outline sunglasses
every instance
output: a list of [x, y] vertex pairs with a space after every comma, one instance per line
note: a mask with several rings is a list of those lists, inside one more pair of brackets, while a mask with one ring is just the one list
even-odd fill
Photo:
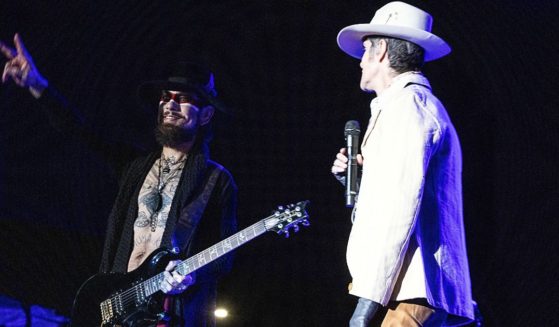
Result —
[[167, 91], [163, 91], [159, 100], [163, 103], [167, 103], [172, 100], [179, 104], [191, 104], [195, 106], [201, 108], [207, 104], [199, 98], [196, 94], [192, 93], [183, 92]]

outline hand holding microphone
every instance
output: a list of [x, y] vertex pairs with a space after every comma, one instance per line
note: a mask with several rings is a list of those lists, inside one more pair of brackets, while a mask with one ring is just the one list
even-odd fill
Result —
[[357, 157], [359, 145], [359, 137], [361, 132], [359, 124], [356, 120], [350, 120], [345, 125], [344, 133], [347, 147], [347, 156], [348, 160], [347, 164], [346, 183], [346, 190], [345, 194], [346, 202], [346, 207], [353, 207], [355, 203], [355, 198], [357, 194], [357, 175], [358, 171], [357, 164]]
[[[336, 158], [331, 168], [331, 172], [337, 177], [342, 177], [344, 181], [343, 183], [345, 186], [346, 169], [347, 171], [348, 163], [347, 150], [345, 147], [340, 149], [338, 153], [336, 154]], [[356, 157], [358, 166], [362, 166], [363, 162], [362, 154], [357, 154]]]
[[363, 163], [362, 155], [358, 154], [360, 129], [358, 121], [347, 121], [344, 131], [347, 148], [342, 148], [337, 155], [332, 167], [331, 171], [340, 182], [346, 186], [346, 192], [345, 194], [347, 207], [353, 207], [355, 195], [357, 194], [357, 165], [361, 166]]

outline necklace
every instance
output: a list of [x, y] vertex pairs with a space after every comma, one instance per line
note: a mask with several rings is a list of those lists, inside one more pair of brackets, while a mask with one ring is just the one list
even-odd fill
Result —
[[174, 166], [181, 163], [185, 161], [187, 156], [186, 156], [180, 160], [177, 160], [174, 155], [167, 158], [165, 158], [162, 154], [162, 156], [160, 160], [160, 168], [161, 166], [161, 161], [165, 161], [165, 165], [162, 171], [164, 174], [168, 174], [171, 170], [171, 166]]
[[[158, 180], [157, 189], [150, 193], [150, 200], [151, 206], [150, 227], [152, 232], [155, 232], [156, 228], [156, 217], [162, 207], [163, 201], [163, 195], [162, 197], [163, 190], [168, 183], [178, 175], [178, 172], [182, 170], [183, 164], [186, 160], [187, 156], [180, 160], [178, 160], [173, 156], [165, 158], [162, 153], [162, 157], [159, 159], [158, 170]], [[163, 175], [167, 175], [167, 178], [162, 182]], [[165, 164], [165, 167], [161, 167]]]

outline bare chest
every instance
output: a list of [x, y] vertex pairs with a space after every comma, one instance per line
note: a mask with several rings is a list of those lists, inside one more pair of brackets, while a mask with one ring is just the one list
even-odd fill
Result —
[[177, 189], [182, 169], [182, 167], [178, 167], [174, 170], [165, 173], [160, 170], [159, 161], [156, 161], [144, 181], [138, 197], [138, 212], [137, 217], [134, 223], [134, 242], [128, 265], [128, 271], [134, 270], [155, 250], [161, 246], [162, 238], [166, 225], [172, 201]]

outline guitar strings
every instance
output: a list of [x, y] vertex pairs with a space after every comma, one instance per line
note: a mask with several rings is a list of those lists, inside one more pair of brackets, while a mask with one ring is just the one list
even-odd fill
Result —
[[[160, 273], [122, 292], [110, 297], [106, 300], [110, 300], [111, 305], [116, 306], [119, 301], [122, 307], [127, 307], [131, 304], [135, 304], [139, 293], [143, 296], [147, 297], [145, 290], [149, 288], [150, 295], [160, 290], [158, 286], [163, 279], [163, 273]], [[195, 266], [195, 260], [200, 254], [205, 253], [218, 248], [217, 245], [226, 241], [230, 241], [236, 238], [241, 234], [250, 230], [252, 230], [253, 237], [249, 239], [249, 240], [258, 236], [267, 231], [264, 222], [266, 220], [274, 217], [274, 214], [229, 237], [223, 241], [215, 245], [180, 263], [179, 265], [188, 264]], [[237, 244], [228, 251], [223, 253], [222, 255], [236, 248], [244, 243], [244, 239], [242, 244]], [[151, 291], [151, 287], [158, 289], [154, 292]], [[143, 287], [141, 287], [142, 285], [148, 285]], [[117, 299], [121, 300], [117, 301]]]
[[[160, 273], [138, 284], [133, 287], [122, 292], [114, 295], [104, 301], [110, 301], [111, 307], [115, 306], [114, 308], [116, 313], [117, 298], [119, 301], [120, 306], [124, 308], [129, 306], [129, 304], [136, 302], [137, 294], [142, 293], [141, 295], [144, 299], [160, 290], [159, 286], [164, 278], [162, 273]], [[230, 241], [243, 235], [243, 232], [247, 232], [252, 229], [253, 235], [245, 240], [244, 235], [240, 244], [237, 239], [237, 244], [212, 260], [210, 255], [210, 260], [190, 271], [193, 271], [206, 264], [233, 250], [269, 230], [264, 222], [272, 218], [278, 218], [279, 211], [276, 211], [275, 213], [261, 220], [239, 232], [229, 237], [225, 240], [183, 261], [177, 266], [179, 268], [185, 264], [195, 266], [195, 258], [199, 258], [200, 255], [214, 250], [217, 252], [218, 246], [226, 241]], [[305, 212], [301, 213], [301, 209], [297, 208], [297, 215], [299, 219], [308, 217]], [[284, 227], [279, 224], [275, 226], [280, 228], [279, 234], [283, 231]], [[150, 292], [149, 296], [146, 292], [145, 292], [147, 288]], [[287, 227], [292, 223], [288, 223]], [[258, 227], [258, 231], [254, 230]]]

